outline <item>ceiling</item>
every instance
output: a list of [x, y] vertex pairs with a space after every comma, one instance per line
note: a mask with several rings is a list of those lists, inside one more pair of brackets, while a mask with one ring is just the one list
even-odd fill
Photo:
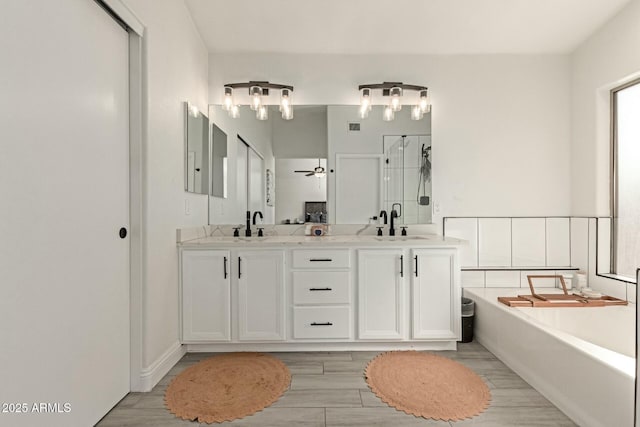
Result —
[[509, 54], [570, 53], [631, 0], [286, 0], [185, 0], [202, 37], [210, 52], [230, 53], [235, 52], [354, 54]]

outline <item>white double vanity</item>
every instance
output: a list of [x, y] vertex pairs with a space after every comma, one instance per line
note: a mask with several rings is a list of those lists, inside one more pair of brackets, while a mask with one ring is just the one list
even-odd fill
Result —
[[460, 336], [460, 269], [458, 248], [464, 241], [433, 235], [399, 236], [316, 236], [206, 237], [179, 243], [181, 288], [181, 339], [190, 351], [273, 351], [399, 349], [405, 348], [428, 349], [455, 349]]

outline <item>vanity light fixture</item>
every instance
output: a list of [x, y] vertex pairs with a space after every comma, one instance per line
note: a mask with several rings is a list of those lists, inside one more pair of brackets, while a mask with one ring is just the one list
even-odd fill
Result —
[[239, 88], [247, 88], [249, 92], [249, 105], [251, 110], [256, 111], [256, 118], [260, 120], [268, 120], [268, 102], [264, 99], [269, 96], [269, 89], [280, 90], [280, 98], [279, 107], [283, 120], [291, 120], [293, 117], [293, 107], [292, 98], [293, 86], [280, 84], [271, 83], [267, 81], [250, 81], [245, 83], [230, 83], [224, 85], [224, 98], [222, 108], [229, 112], [230, 117], [235, 118], [239, 117], [239, 104], [235, 104], [233, 90]]
[[381, 90], [383, 97], [389, 97], [389, 100], [384, 109], [383, 116], [383, 121], [390, 121], [394, 120], [395, 114], [393, 113], [400, 111], [402, 107], [402, 101], [405, 91], [411, 91], [418, 92], [418, 99], [416, 104], [411, 107], [411, 120], [419, 120], [423, 118], [424, 114], [430, 112], [431, 106], [427, 87], [423, 86], [405, 84], [401, 82], [384, 82], [379, 84], [367, 84], [359, 86], [360, 96], [360, 102], [359, 117], [363, 119], [367, 117], [372, 105], [372, 96], [373, 90]]

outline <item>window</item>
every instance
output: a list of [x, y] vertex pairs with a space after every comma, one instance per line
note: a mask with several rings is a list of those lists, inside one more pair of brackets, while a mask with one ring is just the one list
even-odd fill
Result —
[[636, 278], [636, 269], [640, 267], [640, 79], [612, 91], [612, 192], [613, 240], [612, 273], [631, 278]]

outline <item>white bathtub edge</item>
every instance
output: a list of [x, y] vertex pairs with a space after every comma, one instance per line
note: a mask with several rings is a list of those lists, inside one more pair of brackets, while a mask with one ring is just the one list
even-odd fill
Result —
[[[528, 321], [524, 313], [516, 313], [492, 303], [481, 295], [469, 291], [471, 297], [475, 296], [477, 310], [475, 334], [477, 341], [485, 347], [580, 426], [590, 427], [629, 426], [633, 425], [633, 392], [630, 396], [619, 392], [627, 387], [634, 389], [634, 379], [619, 370], [606, 371], [596, 365], [601, 362], [586, 353], [578, 351], [570, 362], [558, 356], [563, 346], [571, 346], [558, 336], [551, 334], [541, 325]], [[586, 366], [593, 377], [601, 379], [596, 386], [587, 388], [570, 380], [578, 374], [578, 366]], [[532, 357], [531, 344], [521, 340], [523, 336], [537, 345], [535, 349], [536, 355]], [[557, 360], [557, 363], [550, 364], [549, 360]]]

